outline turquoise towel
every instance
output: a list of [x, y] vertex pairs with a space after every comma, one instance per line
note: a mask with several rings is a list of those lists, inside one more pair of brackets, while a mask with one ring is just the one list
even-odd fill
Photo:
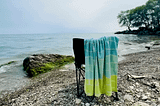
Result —
[[119, 39], [117, 37], [113, 36], [108, 36], [110, 37], [103, 37], [99, 39], [86, 39], [84, 40], [85, 58], [85, 87], [84, 85], [85, 92], [88, 96], [92, 96], [94, 95], [98, 97], [102, 94], [107, 94], [105, 95], [111, 96], [112, 92], [113, 91], [117, 92], [117, 81], [118, 63], [118, 57], [117, 53], [118, 43]]

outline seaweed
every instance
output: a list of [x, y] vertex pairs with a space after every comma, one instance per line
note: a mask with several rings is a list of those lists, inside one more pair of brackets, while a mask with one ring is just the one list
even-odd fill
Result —
[[0, 69], [2, 66], [9, 65], [16, 62], [17, 61], [10, 61], [10, 62], [0, 65]]

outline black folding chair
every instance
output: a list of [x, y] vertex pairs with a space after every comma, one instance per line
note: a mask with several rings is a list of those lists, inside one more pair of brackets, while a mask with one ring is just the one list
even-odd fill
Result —
[[[84, 70], [83, 65], [85, 65], [85, 60], [84, 45], [84, 39], [78, 38], [73, 38], [73, 49], [75, 57], [75, 61], [76, 73], [77, 89], [77, 97], [79, 97], [83, 94], [84, 90], [81, 92], [80, 93], [80, 88], [81, 76], [84, 80], [85, 78], [85, 73], [84, 75], [85, 71], [85, 68]], [[115, 100], [120, 100], [118, 98], [118, 94], [119, 93], [115, 92], [116, 96], [115, 98], [114, 96]]]
[[84, 91], [84, 89], [80, 94], [79, 90], [80, 91], [79, 87], [80, 89], [81, 76], [84, 80], [85, 79], [85, 75], [84, 74], [85, 70], [83, 69], [82, 65], [85, 64], [85, 60], [84, 47], [84, 39], [77, 38], [73, 38], [73, 48], [75, 57], [75, 61], [76, 73], [77, 89], [77, 97], [80, 97]]

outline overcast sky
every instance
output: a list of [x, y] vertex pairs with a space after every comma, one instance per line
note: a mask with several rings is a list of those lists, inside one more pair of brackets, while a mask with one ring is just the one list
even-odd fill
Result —
[[0, 34], [12, 34], [45, 33], [96, 33], [117, 32], [115, 31], [126, 29], [125, 27], [120, 27], [118, 23], [117, 16], [120, 11], [123, 11], [134, 8], [141, 5], [145, 4], [148, 0], [0, 0]]

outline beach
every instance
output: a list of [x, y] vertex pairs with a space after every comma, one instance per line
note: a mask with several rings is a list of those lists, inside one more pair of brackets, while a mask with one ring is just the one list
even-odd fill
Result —
[[[72, 39], [75, 38], [80, 38], [87, 39], [94, 38], [96, 39], [105, 36], [111, 36], [109, 35], [117, 36], [119, 39], [118, 51], [119, 61], [123, 60], [123, 56], [121, 55], [127, 54], [144, 51], [148, 49], [144, 47], [149, 44], [155, 40], [160, 39], [159, 36], [139, 36], [130, 34], [126, 35], [121, 34], [117, 35], [113, 33], [74, 33], [62, 34], [64, 33], [61, 34], [1, 34], [0, 36], [1, 40], [0, 45], [0, 85], [0, 92], [4, 92], [5, 91], [10, 92], [19, 89], [25, 85], [30, 83], [29, 82], [30, 78], [27, 77], [23, 70], [23, 61], [25, 58], [34, 54], [52, 54], [69, 55], [74, 56], [73, 49], [73, 43]], [[7, 64], [10, 63], [12, 64]]]
[[[88, 103], [85, 98], [84, 94], [83, 93], [81, 98], [77, 98], [76, 94], [77, 94], [76, 84], [75, 69], [74, 64], [71, 64], [66, 66], [61, 69], [59, 69], [37, 76], [39, 77], [32, 78], [32, 79], [31, 83], [27, 86], [26, 86], [19, 90], [12, 92], [3, 95], [3, 92], [1, 92], [0, 105], [46, 105], [50, 106], [57, 105], [66, 105], [71, 106], [69, 105], [96, 106], [96, 105], [125, 106], [125, 105], [130, 106], [140, 104], [146, 105], [147, 106], [151, 105], [152, 106], [159, 106], [160, 102], [160, 56], [160, 47], [144, 52], [134, 53], [124, 55], [125, 59], [119, 62], [118, 77], [118, 95], [119, 99], [117, 102], [113, 97], [109, 97], [105, 95], [101, 95], [99, 98], [95, 97], [94, 100]], [[112, 95], [115, 95], [114, 91]]]
[[[48, 1], [41, 0], [33, 1], [23, 0], [19, 1], [13, 0], [9, 2], [6, 0], [1, 0], [0, 14], [1, 16], [0, 25], [0, 106], [160, 106], [160, 10], [160, 0], [139, 0], [135, 1], [119, 0], [102, 0], [98, 1], [94, 0], [68, 0], [46, 0]], [[82, 67], [79, 64], [77, 56], [79, 56], [80, 61], [84, 59]], [[82, 39], [85, 41], [81, 44], [73, 39]], [[78, 69], [78, 73], [76, 68], [83, 68], [81, 73]], [[84, 52], [80, 53], [78, 50], [85, 52], [83, 57], [80, 56]], [[86, 95], [87, 93], [90, 97]]]

